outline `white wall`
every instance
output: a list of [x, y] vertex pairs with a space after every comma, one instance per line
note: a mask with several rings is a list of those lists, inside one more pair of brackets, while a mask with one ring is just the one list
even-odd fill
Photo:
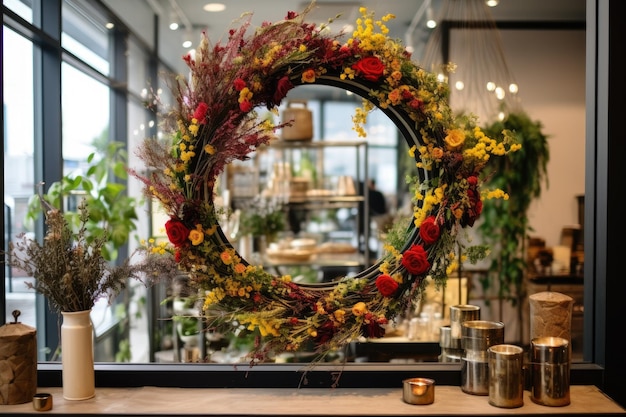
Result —
[[548, 247], [560, 244], [561, 229], [569, 225], [578, 224], [578, 209], [576, 196], [584, 194], [585, 160], [585, 31], [543, 30], [502, 30], [501, 35], [507, 64], [518, 82], [522, 107], [533, 120], [540, 121], [544, 127], [543, 131], [548, 137], [550, 160], [548, 167], [548, 186], [543, 188], [541, 198], [532, 204], [529, 214], [530, 224], [535, 230], [533, 235], [544, 238]]
[[[578, 223], [577, 195], [584, 195], [585, 168], [585, 32], [570, 30], [500, 30], [502, 45], [507, 65], [518, 84], [522, 109], [534, 120], [542, 123], [544, 134], [548, 136], [550, 155], [548, 166], [548, 184], [543, 187], [541, 197], [531, 205], [529, 213], [530, 226], [534, 229], [532, 236], [544, 238], [548, 247], [559, 245], [562, 228]], [[508, 303], [504, 303], [501, 314], [497, 298], [497, 289], [492, 287], [486, 295], [475, 277], [469, 302], [481, 306], [481, 320], [502, 320], [506, 326], [505, 339], [506, 343], [519, 342], [520, 329], [525, 341], [528, 337], [528, 323], [518, 323], [517, 308]], [[486, 259], [477, 266], [487, 268], [489, 263]], [[490, 306], [485, 303], [484, 296], [491, 299]], [[475, 229], [470, 234], [475, 236]]]

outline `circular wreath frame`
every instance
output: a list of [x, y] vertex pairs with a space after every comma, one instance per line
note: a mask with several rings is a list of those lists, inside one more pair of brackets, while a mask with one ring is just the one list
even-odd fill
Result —
[[[483, 208], [479, 176], [491, 154], [502, 155], [515, 149], [506, 137], [500, 142], [486, 137], [476, 125], [473, 117], [454, 117], [448, 105], [449, 87], [413, 62], [399, 43], [388, 38], [382, 25], [380, 35], [360, 25], [347, 46], [340, 46], [335, 37], [321, 34], [314, 25], [303, 22], [307, 10], [300, 15], [290, 12], [285, 20], [263, 27], [251, 38], [244, 37], [249, 21], [231, 33], [227, 46], [216, 45], [211, 51], [206, 37], [198, 48], [199, 60], [184, 56], [192, 72], [191, 81], [177, 76], [173, 89], [179, 105], [171, 114], [172, 141], [147, 140], [138, 152], [151, 172], [147, 177], [132, 171], [146, 186], [146, 195], [159, 199], [170, 217], [165, 226], [171, 247], [158, 246], [156, 253], [170, 253], [204, 299], [205, 318], [212, 328], [232, 331], [232, 322], [260, 334], [249, 357], [255, 362], [278, 350], [296, 350], [312, 341], [320, 357], [352, 340], [363, 337], [383, 337], [387, 323], [419, 299], [429, 275], [438, 285], [445, 284], [448, 275], [462, 261], [453, 257], [462, 245], [457, 239], [459, 230], [474, 223]], [[354, 276], [319, 284], [293, 283], [290, 276], [276, 276], [241, 258], [221, 229], [213, 195], [216, 182], [226, 165], [235, 160], [245, 160], [261, 145], [270, 143], [274, 132], [290, 122], [266, 127], [253, 109], [263, 106], [275, 111], [290, 89], [305, 84], [329, 85], [353, 92], [367, 101], [354, 120], [356, 130], [362, 137], [366, 113], [375, 107], [388, 116], [406, 140], [416, 161], [417, 175], [412, 177], [414, 218], [401, 233], [396, 225], [395, 241], [385, 245], [385, 253], [379, 262]], [[284, 39], [289, 59], [272, 61], [263, 68], [265, 48], [269, 42], [279, 49], [282, 45], [277, 39]], [[383, 62], [375, 56], [376, 51], [393, 60], [394, 74], [383, 75]], [[478, 249], [469, 255], [470, 261], [485, 257], [485, 250]], [[371, 25], [371, 19], [363, 8], [364, 21]], [[364, 48], [356, 38], [360, 34], [368, 38], [362, 40]], [[256, 83], [250, 91], [247, 83]]]

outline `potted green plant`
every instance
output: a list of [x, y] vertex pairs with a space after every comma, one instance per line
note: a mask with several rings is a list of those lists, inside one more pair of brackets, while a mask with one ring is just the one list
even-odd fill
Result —
[[[526, 259], [526, 241], [532, 229], [529, 224], [528, 210], [532, 202], [540, 197], [543, 185], [548, 186], [547, 167], [550, 156], [548, 138], [543, 132], [541, 122], [532, 120], [524, 111], [509, 114], [503, 121], [498, 121], [483, 129], [488, 136], [495, 138], [500, 137], [503, 131], [509, 131], [516, 137], [522, 149], [517, 152], [511, 153], [503, 158], [494, 158], [489, 161], [485, 174], [489, 186], [504, 190], [510, 198], [485, 200], [482, 215], [482, 221], [477, 230], [482, 237], [491, 248], [493, 254], [488, 273], [480, 280], [484, 291], [497, 283], [501, 315], [503, 300], [508, 300], [518, 307], [518, 320], [522, 323], [521, 301], [523, 297], [523, 280], [527, 270]], [[522, 328], [520, 324], [520, 341]]]
[[[80, 221], [80, 213], [75, 208], [75, 204], [80, 198], [84, 198], [89, 208], [89, 219], [85, 225], [86, 231], [85, 238], [89, 241], [106, 235], [107, 239], [102, 248], [102, 255], [109, 261], [116, 261], [119, 251], [129, 240], [131, 233], [135, 231], [137, 216], [136, 209], [138, 202], [137, 198], [126, 195], [126, 186], [123, 182], [128, 178], [127, 165], [127, 153], [122, 142], [110, 142], [99, 146], [95, 140], [96, 151], [90, 154], [87, 159], [88, 167], [84, 175], [71, 173], [52, 183], [43, 197], [46, 202], [62, 211], [70, 225], [77, 227]], [[39, 218], [42, 208], [38, 197], [34, 195], [29, 202], [26, 220], [35, 221]]]
[[260, 197], [251, 201], [241, 212], [239, 231], [240, 236], [251, 236], [256, 239], [264, 240], [264, 244], [268, 244], [275, 241], [279, 233], [285, 230], [286, 223], [284, 210], [282, 205], [274, 200]]

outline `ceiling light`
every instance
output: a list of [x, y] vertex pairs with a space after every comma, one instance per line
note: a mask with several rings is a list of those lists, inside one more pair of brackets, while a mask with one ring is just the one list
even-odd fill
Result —
[[183, 41], [182, 46], [185, 48], [190, 48], [193, 44], [193, 39], [192, 41], [193, 35], [191, 31], [192, 30], [186, 30], [184, 35], [183, 37]]
[[495, 94], [498, 100], [503, 100], [505, 97], [505, 90], [501, 87], [497, 87], [495, 90]]
[[499, 0], [486, 0], [486, 5], [490, 7], [495, 7], [499, 4]]
[[221, 3], [208, 3], [203, 6], [203, 10], [207, 11], [208, 12], [219, 12], [224, 11], [226, 7], [225, 4]]
[[178, 29], [179, 28], [179, 24], [178, 17], [174, 11], [173, 10], [170, 14], [170, 22], [169, 26], [170, 30], [174, 31]]
[[426, 12], [427, 20], [426, 24], [428, 28], [432, 29], [436, 27], [437, 25], [437, 23], [433, 16], [433, 12], [431, 7], [429, 6]]
[[113, 22], [107, 22], [105, 25], [106, 28], [109, 29], [109, 30], [114, 28], [115, 26]]

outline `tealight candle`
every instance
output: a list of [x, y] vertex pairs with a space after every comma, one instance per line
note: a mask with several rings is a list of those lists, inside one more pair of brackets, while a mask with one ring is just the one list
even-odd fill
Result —
[[434, 403], [435, 387], [435, 382], [433, 379], [423, 378], [411, 378], [403, 381], [403, 400], [407, 403], [417, 405], [425, 405]]

